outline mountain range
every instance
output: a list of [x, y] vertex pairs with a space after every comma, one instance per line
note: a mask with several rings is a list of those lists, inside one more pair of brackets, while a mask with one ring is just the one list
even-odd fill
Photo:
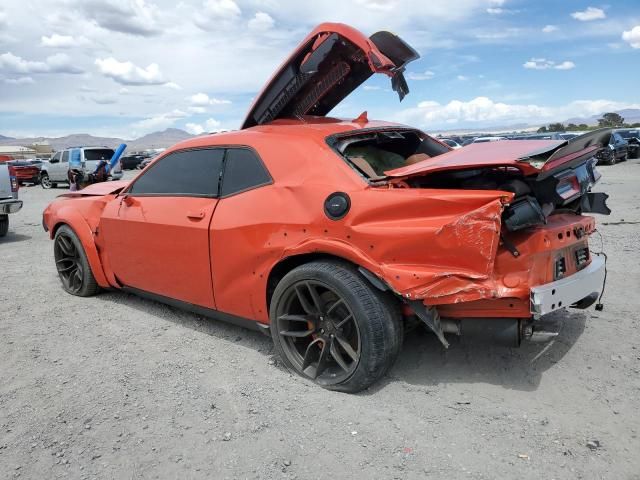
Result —
[[[119, 138], [103, 137], [98, 137], [88, 134], [73, 134], [61, 137], [49, 137], [15, 138], [0, 135], [0, 145], [19, 145], [28, 146], [34, 143], [47, 142], [55, 151], [74, 146], [106, 146], [114, 148], [123, 143], [127, 143], [129, 151], [137, 151], [146, 149], [165, 148], [194, 136], [183, 130], [175, 128], [168, 128], [163, 131], [151, 133], [137, 139], [127, 140]], [[484, 128], [456, 129], [457, 133], [472, 132], [497, 132], [534, 130], [541, 125], [521, 124], [503, 125]], [[640, 109], [629, 108], [615, 111], [624, 118], [626, 123], [633, 123], [640, 122]], [[599, 114], [588, 117], [574, 117], [561, 122], [566, 125], [570, 123], [579, 124], [596, 125], [603, 114]], [[434, 129], [430, 132], [436, 134], [439, 130]], [[440, 130], [442, 132], [451, 132], [454, 130]]]
[[43, 137], [21, 138], [13, 138], [0, 135], [0, 145], [21, 145], [28, 146], [35, 143], [48, 143], [55, 151], [75, 146], [106, 146], [114, 148], [123, 143], [127, 144], [128, 150], [133, 151], [158, 148], [166, 148], [176, 143], [193, 137], [194, 136], [185, 131], [175, 128], [169, 128], [163, 131], [151, 133], [137, 139], [127, 140], [119, 138], [107, 137], [98, 137], [88, 134], [73, 134], [61, 137]]

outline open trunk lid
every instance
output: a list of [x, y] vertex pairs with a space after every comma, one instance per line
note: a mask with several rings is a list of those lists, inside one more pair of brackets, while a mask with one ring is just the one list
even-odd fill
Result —
[[305, 115], [324, 116], [374, 73], [381, 73], [390, 77], [392, 86], [402, 100], [409, 90], [403, 75], [406, 64], [418, 58], [419, 54], [401, 39], [390, 32], [380, 31], [368, 38], [350, 26], [337, 23], [323, 23], [314, 29], [279, 68], [256, 98], [242, 125], [242, 129], [266, 123], [279, 118], [299, 118]]

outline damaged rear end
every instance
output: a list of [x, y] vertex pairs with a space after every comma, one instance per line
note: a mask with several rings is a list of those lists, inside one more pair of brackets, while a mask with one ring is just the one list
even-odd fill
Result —
[[430, 327], [447, 346], [445, 333], [483, 337], [502, 344], [517, 346], [524, 338], [547, 339], [554, 334], [536, 330], [536, 320], [554, 311], [568, 307], [587, 308], [596, 302], [603, 288], [605, 273], [604, 257], [590, 252], [588, 239], [595, 231], [595, 220], [588, 213], [609, 214], [605, 194], [590, 191], [600, 178], [594, 156], [611, 134], [609, 129], [598, 130], [568, 141], [509, 141], [475, 144], [453, 151], [415, 129], [391, 128], [332, 137], [328, 142], [371, 186], [370, 192], [381, 189], [387, 192], [386, 210], [381, 209], [373, 218], [353, 218], [357, 232], [375, 237], [381, 228], [394, 229], [401, 238], [378, 251], [380, 268], [377, 273], [406, 304], [405, 313], [415, 315]]

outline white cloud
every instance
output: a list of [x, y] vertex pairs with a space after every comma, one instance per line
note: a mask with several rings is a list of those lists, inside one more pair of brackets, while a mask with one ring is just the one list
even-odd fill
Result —
[[577, 100], [564, 105], [551, 107], [532, 104], [512, 104], [495, 101], [487, 97], [477, 97], [469, 101], [453, 100], [445, 105], [435, 101], [422, 101], [415, 107], [399, 112], [396, 117], [399, 121], [421, 127], [442, 128], [455, 128], [499, 126], [506, 126], [516, 124], [540, 124], [552, 121], [564, 121], [570, 118], [590, 117], [608, 111], [614, 111], [626, 108], [638, 108], [640, 105], [604, 100]]
[[462, 81], [467, 81], [469, 78], [467, 76], [461, 75], [456, 76], [457, 80]]
[[188, 123], [185, 125], [186, 131], [192, 134], [196, 135], [200, 135], [206, 132], [211, 133], [223, 130], [225, 130], [220, 128], [222, 122], [212, 118], [208, 118], [204, 124]]
[[178, 120], [187, 117], [189, 114], [177, 109], [170, 112], [164, 113], [135, 122], [132, 126], [135, 128], [137, 133], [141, 132], [145, 133], [159, 130], [163, 130], [173, 125]]
[[628, 31], [624, 31], [622, 35], [622, 39], [630, 44], [631, 48], [640, 49], [640, 24]]
[[546, 33], [550, 33], [554, 32], [558, 30], [558, 27], [554, 25], [546, 25], [546, 26], [542, 28], [542, 32]]
[[0, 71], [16, 74], [37, 74], [54, 73], [77, 74], [84, 72], [80, 68], [74, 65], [71, 58], [68, 55], [60, 53], [47, 57], [45, 61], [34, 61], [26, 60], [21, 57], [17, 56], [10, 52], [7, 52], [0, 55]]
[[262, 32], [266, 31], [270, 29], [274, 26], [275, 22], [273, 18], [269, 14], [262, 12], [257, 12], [253, 18], [249, 20], [248, 24], [248, 28], [253, 31]]
[[168, 82], [164, 84], [163, 85], [163, 86], [174, 90], [182, 90], [182, 87], [178, 84], [174, 82]]
[[559, 70], [569, 70], [575, 68], [575, 63], [571, 61], [564, 61], [556, 65], [552, 68]]
[[195, 21], [196, 25], [205, 30], [214, 30], [223, 28], [241, 18], [242, 12], [240, 8], [234, 0], [205, 0], [201, 8], [195, 16]]
[[84, 14], [86, 18], [104, 29], [129, 34], [141, 36], [149, 36], [159, 34], [161, 30], [157, 23], [157, 7], [145, 0], [71, 0], [77, 9]]
[[407, 74], [407, 78], [415, 81], [428, 80], [432, 79], [435, 75], [434, 71], [427, 70], [421, 73], [410, 72]]
[[378, 86], [370, 85], [364, 85], [362, 88], [367, 91], [377, 91], [382, 90], [382, 88]]
[[204, 0], [203, 7], [206, 13], [211, 16], [222, 20], [236, 18], [241, 15], [241, 10], [234, 0]]
[[167, 83], [160, 71], [159, 67], [155, 62], [144, 68], [139, 67], [128, 61], [124, 62], [120, 62], [112, 57], [104, 59], [96, 59], [95, 63], [102, 74], [124, 85], [138, 86], [141, 85], [161, 85]]
[[498, 15], [504, 13], [505, 11], [504, 9], [497, 7], [491, 8], [491, 7], [486, 9], [487, 13], [494, 15]]
[[221, 99], [210, 97], [205, 93], [199, 93], [192, 95], [189, 99], [193, 106], [201, 107], [213, 105], [212, 106], [231, 104], [231, 101], [225, 99]]
[[46, 36], [41, 36], [41, 46], [55, 48], [67, 48], [81, 46], [89, 44], [89, 40], [85, 36], [75, 37], [67, 35], [60, 35], [55, 33], [48, 37]]
[[524, 63], [523, 66], [525, 69], [544, 70], [550, 69], [565, 70], [569, 70], [575, 68], [575, 63], [571, 61], [564, 61], [560, 63], [555, 62], [544, 58], [532, 58], [532, 59]]
[[22, 85], [33, 84], [34, 82], [33, 78], [28, 76], [22, 76], [24, 77], [11, 78], [7, 78], [3, 80], [5, 83], [15, 85]]
[[570, 15], [575, 19], [581, 21], [590, 21], [607, 18], [603, 9], [592, 7], [591, 6], [586, 9], [587, 10], [574, 12]]

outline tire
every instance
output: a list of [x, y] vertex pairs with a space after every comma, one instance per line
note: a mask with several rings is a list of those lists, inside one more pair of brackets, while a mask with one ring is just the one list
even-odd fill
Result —
[[47, 172], [42, 172], [40, 176], [40, 183], [43, 189], [48, 189], [52, 188], [53, 184], [50, 179]]
[[7, 235], [9, 226], [9, 216], [6, 214], [2, 215], [0, 215], [0, 237], [4, 237]]
[[85, 252], [80, 240], [72, 229], [68, 225], [63, 225], [56, 232], [54, 239], [54, 257], [59, 276], [65, 291], [73, 295], [84, 297], [92, 296], [99, 292], [99, 288], [90, 268]]
[[353, 265], [344, 262], [327, 260], [308, 263], [300, 266], [289, 272], [277, 285], [272, 298], [270, 308], [271, 333], [277, 354], [288, 369], [330, 390], [353, 393], [366, 389], [382, 377], [394, 363], [401, 348], [403, 335], [403, 327], [399, 307], [394, 298], [372, 286]]

